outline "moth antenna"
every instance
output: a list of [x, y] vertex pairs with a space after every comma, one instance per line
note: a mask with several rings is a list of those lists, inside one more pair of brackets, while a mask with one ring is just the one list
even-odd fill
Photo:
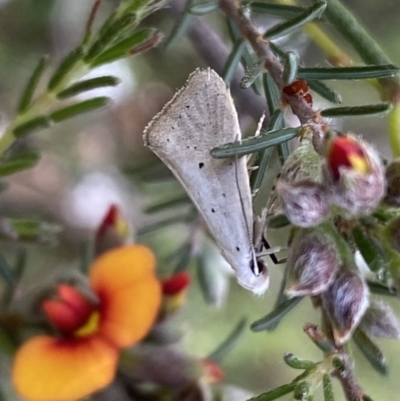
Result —
[[243, 199], [239, 183], [237, 164], [238, 162], [238, 156], [236, 152], [235, 154], [235, 164], [234, 168], [235, 172], [235, 179], [238, 190], [240, 203], [242, 211], [246, 224], [246, 229], [248, 238], [251, 248], [252, 260], [253, 264], [253, 268], [252, 270], [257, 277], [260, 273], [255, 250], [254, 245], [252, 240], [252, 236], [250, 230], [250, 224], [248, 220], [247, 219], [243, 202]]

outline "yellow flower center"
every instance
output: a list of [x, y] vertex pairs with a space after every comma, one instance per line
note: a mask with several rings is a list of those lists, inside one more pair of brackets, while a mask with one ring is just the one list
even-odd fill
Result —
[[88, 336], [97, 332], [99, 328], [100, 317], [100, 313], [97, 311], [93, 311], [95, 312], [92, 312], [87, 320], [84, 325], [74, 332], [75, 337], [84, 337]]
[[369, 171], [369, 165], [366, 158], [356, 154], [349, 154], [348, 158], [350, 162], [353, 169], [363, 174], [368, 173]]

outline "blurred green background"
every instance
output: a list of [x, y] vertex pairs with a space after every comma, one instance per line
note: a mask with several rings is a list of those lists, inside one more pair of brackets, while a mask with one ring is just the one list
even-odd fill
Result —
[[[191, 40], [185, 39], [167, 48], [162, 45], [149, 53], [110, 65], [105, 71], [121, 77], [122, 85], [107, 92], [113, 99], [112, 107], [67, 122], [48, 130], [33, 135], [24, 140], [23, 146], [39, 148], [43, 151], [42, 159], [35, 169], [13, 175], [7, 180], [10, 188], [0, 196], [1, 213], [5, 216], [35, 218], [63, 225], [59, 243], [56, 247], [28, 247], [29, 264], [20, 289], [21, 294], [51, 278], [50, 274], [78, 266], [83, 241], [91, 236], [110, 203], [117, 203], [128, 220], [138, 231], [157, 218], [143, 214], [145, 207], [161, 197], [176, 196], [177, 185], [146, 180], [147, 168], [142, 167], [155, 158], [142, 146], [142, 131], [151, 118], [185, 81], [191, 71], [210, 62], [196, 51]], [[49, 54], [53, 65], [80, 41], [92, 1], [70, 0], [0, 0], [0, 73], [1, 131], [12, 119], [24, 83], [41, 55]], [[309, 341], [302, 329], [305, 322], [319, 323], [319, 317], [306, 298], [292, 311], [274, 332], [252, 333], [249, 329], [223, 364], [226, 374], [226, 381], [258, 393], [290, 381], [297, 374], [283, 363], [282, 356], [287, 352], [318, 361], [321, 353]], [[217, 307], [206, 304], [197, 284], [191, 288], [188, 303], [177, 319], [177, 323], [185, 333], [184, 347], [195, 355], [206, 356], [222, 341], [243, 316], [250, 323], [271, 311], [284, 267], [270, 263], [271, 289], [264, 297], [257, 298], [237, 285], [232, 277], [229, 293], [222, 306]], [[352, 9], [380, 43], [395, 64], [400, 65], [400, 34], [398, 22], [400, 3], [396, 0], [345, 0], [345, 4]], [[383, 339], [380, 344], [388, 360], [389, 376], [383, 377], [375, 372], [359, 352], [355, 349], [356, 371], [361, 384], [376, 401], [400, 399], [400, 384], [397, 378], [400, 367], [400, 343]], [[386, 119], [374, 117], [332, 121], [333, 125], [361, 134], [375, 143], [386, 157], [391, 155], [386, 141]], [[172, 270], [173, 264], [164, 263], [165, 257], [188, 235], [184, 225], [176, 225], [152, 235], [141, 236], [138, 240], [150, 243], [160, 258], [160, 274], [166, 274]], [[333, 82], [332, 86], [341, 93], [344, 105], [376, 103], [380, 100], [372, 87], [360, 82]], [[157, 27], [168, 35], [176, 21], [178, 6], [168, 5], [148, 19], [145, 24]], [[325, 65], [321, 52], [302, 35], [297, 40], [298, 50], [306, 66]], [[208, 25], [229, 49], [225, 23], [217, 12], [204, 19]], [[239, 111], [243, 130], [248, 134], [254, 133], [255, 121]], [[98, 19], [105, 19], [118, 1], [104, 1]], [[1, 244], [1, 249], [8, 260], [12, 261], [16, 247], [12, 244]], [[285, 233], [278, 235], [271, 231], [269, 238], [273, 244], [284, 244]], [[269, 187], [279, 165], [274, 159], [265, 188]], [[400, 315], [400, 303], [395, 299], [389, 302]], [[203, 48], [217, 46], [214, 42], [205, 42]], [[2, 371], [7, 374], [8, 364], [1, 363]], [[341, 390], [337, 389], [337, 399], [341, 400]], [[270, 23], [260, 19], [259, 24]], [[317, 101], [315, 106], [325, 106]]]

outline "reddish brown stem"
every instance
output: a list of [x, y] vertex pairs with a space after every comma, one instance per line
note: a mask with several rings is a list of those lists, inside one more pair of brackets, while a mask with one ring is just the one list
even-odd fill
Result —
[[96, 0], [92, 8], [86, 25], [85, 34], [85, 40], [87, 40], [91, 35], [92, 26], [102, 1], [103, 0]]

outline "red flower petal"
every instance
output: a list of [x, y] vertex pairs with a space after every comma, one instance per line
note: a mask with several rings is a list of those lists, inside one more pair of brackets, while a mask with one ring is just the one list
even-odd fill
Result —
[[368, 171], [369, 165], [362, 148], [356, 140], [350, 136], [342, 136], [332, 140], [328, 150], [329, 154], [328, 159], [329, 167], [332, 172], [334, 179], [338, 180], [340, 176], [339, 168], [343, 166], [354, 169], [363, 173]]
[[170, 295], [175, 295], [179, 293], [188, 287], [190, 283], [190, 275], [186, 272], [182, 272], [180, 273], [175, 274], [172, 276], [167, 278], [162, 281], [162, 291], [163, 295], [172, 296]]
[[18, 350], [15, 357], [12, 374], [12, 380], [17, 391], [22, 397], [34, 401], [68, 401], [81, 398], [105, 387], [112, 381], [115, 373], [118, 357], [118, 350], [105, 340], [97, 336], [93, 336], [81, 339], [63, 340], [48, 336], [36, 336], [24, 343]]

